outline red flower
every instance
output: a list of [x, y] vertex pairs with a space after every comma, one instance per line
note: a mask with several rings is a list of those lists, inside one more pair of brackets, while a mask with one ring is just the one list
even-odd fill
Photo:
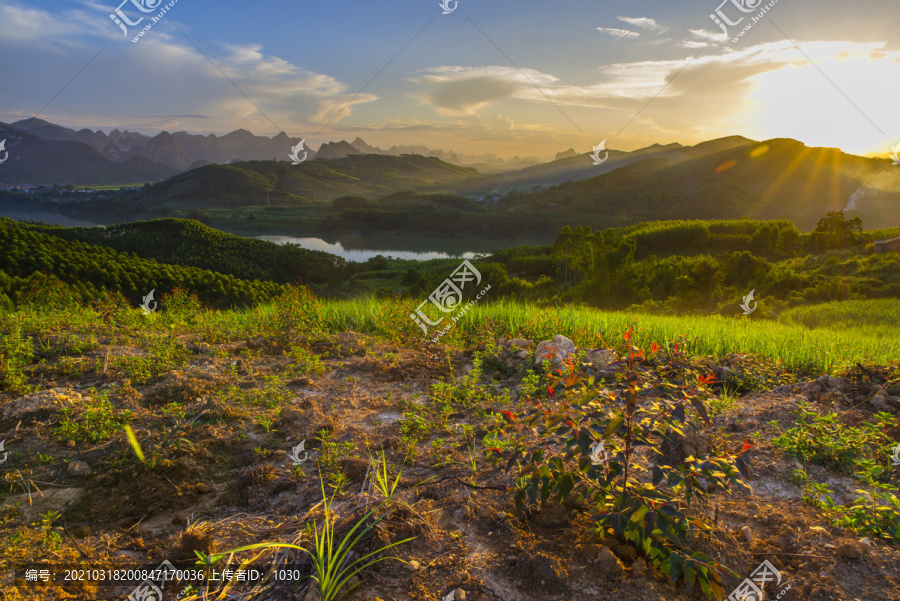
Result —
[[555, 395], [553, 388], [549, 385], [546, 386], [548, 394], [550, 397], [554, 397]]

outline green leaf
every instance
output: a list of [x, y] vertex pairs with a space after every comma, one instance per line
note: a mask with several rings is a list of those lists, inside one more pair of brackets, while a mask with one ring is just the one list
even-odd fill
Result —
[[559, 485], [559, 500], [561, 504], [569, 493], [570, 493], [573, 488], [575, 483], [574, 479], [571, 474], [566, 473], [563, 477]]

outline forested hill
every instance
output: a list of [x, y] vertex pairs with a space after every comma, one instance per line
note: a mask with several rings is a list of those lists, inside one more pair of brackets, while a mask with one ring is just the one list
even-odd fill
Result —
[[85, 227], [69, 228], [43, 225], [19, 224], [22, 228], [55, 236], [68, 241], [78, 241], [108, 248], [169, 264], [202, 268], [241, 279], [271, 281], [281, 284], [296, 283], [319, 283], [341, 279], [345, 276], [346, 262], [343, 258], [320, 251], [305, 249], [295, 245], [279, 245], [271, 242], [231, 235], [209, 227], [193, 220], [173, 219], [159, 219], [102, 227]]
[[272, 282], [250, 281], [199, 268], [165, 264], [133, 254], [44, 233], [6, 218], [0, 218], [0, 306], [10, 307], [12, 302], [19, 304], [31, 296], [38, 302], [47, 305], [54, 289], [52, 282], [61, 281], [68, 285], [65, 296], [75, 295], [79, 301], [101, 300], [105, 292], [119, 293], [136, 306], [152, 290], [156, 290], [156, 299], [180, 286], [196, 293], [199, 300], [207, 306], [221, 308], [252, 305], [270, 300], [285, 290], [285, 286]]
[[887, 227], [900, 226], [900, 170], [889, 168], [889, 161], [850, 155], [833, 148], [811, 148], [791, 139], [775, 139], [755, 144], [739, 145], [696, 156], [677, 157], [652, 155], [605, 174], [528, 193], [516, 193], [515, 202], [522, 208], [576, 213], [582, 216], [580, 224], [604, 227], [665, 219], [728, 219], [741, 218], [790, 220], [802, 231], [811, 231], [822, 214], [847, 208], [848, 215]]
[[234, 207], [257, 204], [269, 196], [272, 200], [293, 195], [312, 200], [331, 200], [342, 196], [353, 195], [374, 198], [401, 191], [435, 192], [482, 184], [488, 179], [473, 169], [450, 164], [433, 157], [414, 155], [389, 156], [383, 155], [354, 155], [343, 158], [327, 160], [311, 160], [298, 165], [274, 161], [253, 161], [224, 165], [207, 165], [151, 186], [148, 193], [151, 201], [177, 200], [210, 201], [210, 206], [225, 206]]

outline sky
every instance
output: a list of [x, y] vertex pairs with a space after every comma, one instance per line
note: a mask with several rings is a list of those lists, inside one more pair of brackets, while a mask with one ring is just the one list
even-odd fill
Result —
[[[0, 0], [0, 121], [8, 123], [34, 116], [75, 129], [126, 129], [154, 135], [160, 131], [222, 134], [241, 128], [267, 137], [283, 131], [315, 148], [323, 142], [360, 137], [378, 147], [415, 144], [473, 155], [552, 157], [570, 147], [585, 153], [605, 139], [607, 149], [632, 150], [658, 143], [692, 143], [739, 134], [752, 139], [795, 138], [810, 146], [836, 147], [853, 154], [886, 154], [900, 142], [900, 3], [881, 0], [693, 0], [580, 0], [546, 1], [404, 0], [373, 2], [151, 0], [101, 1]], [[117, 24], [109, 16], [117, 11], [135, 26]], [[166, 13], [153, 24], [150, 20], [168, 5]]]

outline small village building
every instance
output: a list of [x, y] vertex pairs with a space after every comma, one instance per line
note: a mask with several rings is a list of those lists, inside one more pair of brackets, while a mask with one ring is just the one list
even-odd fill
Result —
[[879, 240], [874, 241], [875, 253], [880, 254], [890, 252], [900, 252], [900, 237], [896, 237], [891, 239]]

